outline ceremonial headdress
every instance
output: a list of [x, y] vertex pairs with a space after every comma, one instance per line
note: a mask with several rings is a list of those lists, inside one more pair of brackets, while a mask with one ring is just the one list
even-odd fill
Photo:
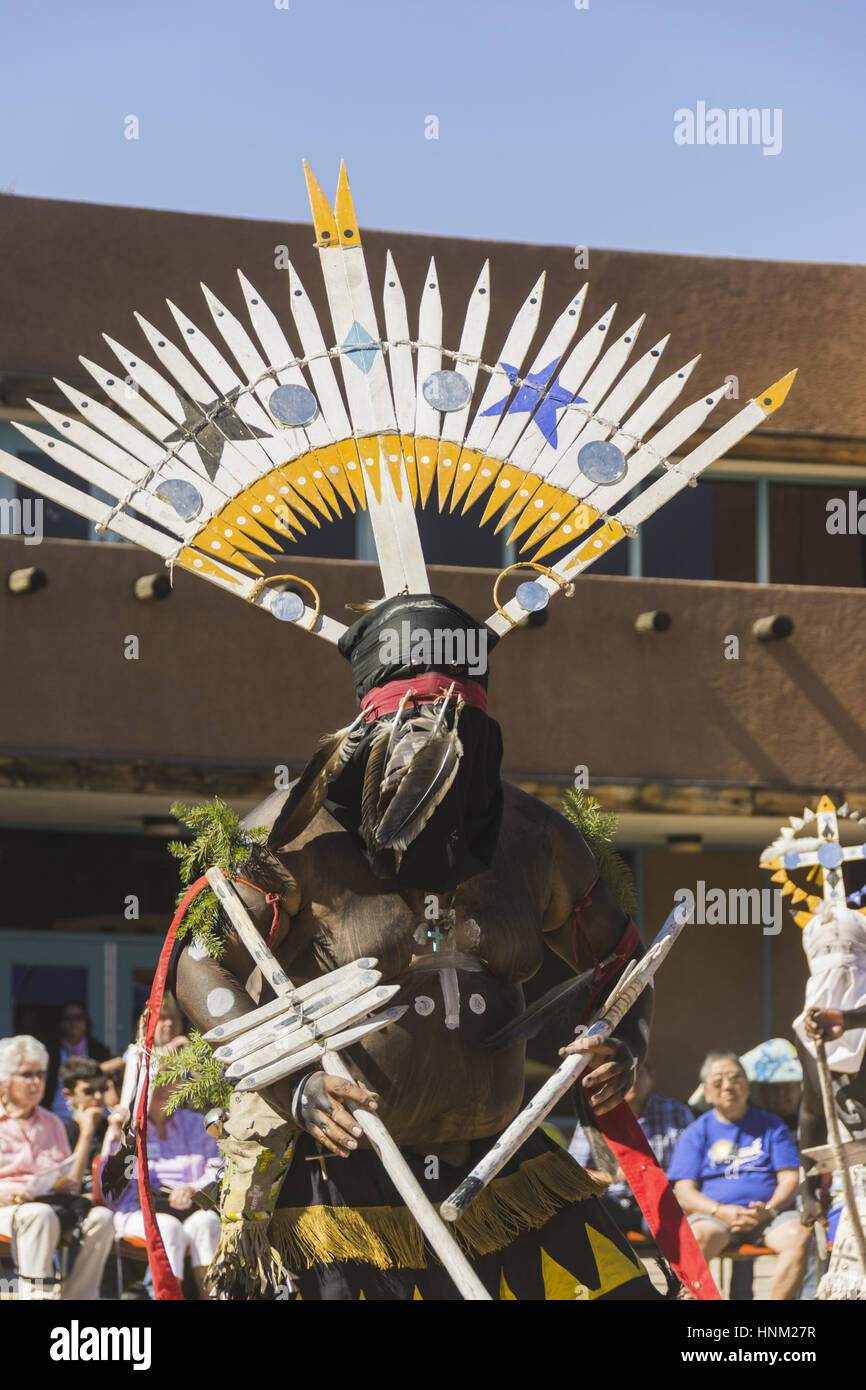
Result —
[[[818, 802], [817, 812], [807, 808], [802, 817], [792, 817], [777, 839], [761, 853], [761, 867], [773, 871], [772, 881], [783, 885], [780, 891], [795, 904], [805, 901], [808, 909], [794, 913], [795, 920], [803, 929], [803, 946], [809, 965], [804, 1011], [794, 1022], [795, 1032], [813, 1057], [817, 1047], [806, 1031], [805, 1020], [811, 1008], [849, 1010], [866, 1007], [866, 911], [850, 907], [844, 877], [845, 865], [866, 861], [866, 845], [860, 813], [850, 812], [847, 803], [837, 808], [827, 795]], [[828, 1063], [833, 1071], [858, 1072], [866, 1049], [866, 1029], [846, 1030], [840, 1038], [825, 1042]], [[796, 883], [793, 874], [804, 870], [808, 880], [820, 879], [821, 896]], [[854, 843], [842, 844], [843, 838]]]
[[[80, 359], [108, 403], [58, 381], [76, 413], [67, 415], [32, 401], [54, 434], [19, 424], [20, 433], [79, 481], [74, 485], [0, 450], [0, 472], [49, 499], [245, 600], [340, 647], [360, 669], [368, 625], [350, 630], [322, 607], [311, 581], [272, 567], [307, 531], [361, 508], [369, 513], [386, 600], [413, 625], [428, 602], [430, 587], [415, 515], [434, 496], [440, 510], [473, 512], [480, 525], [510, 526], [527, 562], [503, 570], [494, 586], [492, 615], [475, 629], [500, 639], [574, 580], [783, 404], [795, 372], [762, 391], [713, 433], [672, 461], [728, 393], [728, 382], [669, 417], [699, 358], [694, 357], [649, 389], [668, 341], [667, 335], [630, 364], [644, 316], [611, 340], [614, 305], [579, 335], [586, 285], [573, 295], [534, 352], [544, 285], [543, 273], [521, 305], [492, 364], [482, 356], [491, 298], [489, 266], [485, 264], [471, 293], [457, 347], [443, 344], [440, 285], [434, 261], [430, 263], [412, 337], [405, 297], [393, 259], [387, 256], [380, 327], [345, 167], [341, 169], [333, 207], [309, 170], [305, 169], [331, 324], [324, 330], [294, 267], [288, 265], [288, 310], [303, 351], [293, 352], [280, 319], [242, 273], [240, 279], [249, 322], [244, 324], [205, 286], [205, 301], [221, 344], [169, 302], [182, 347], [137, 315], [155, 365], [106, 335], [120, 372]], [[426, 732], [451, 732], [458, 707], [478, 725], [482, 713], [474, 688], [459, 689], [461, 662], [438, 661], [407, 662], [411, 675], [455, 675], [448, 716]], [[430, 685], [406, 710], [407, 719], [444, 690]], [[521, 568], [534, 571], [508, 598], [501, 588]], [[456, 777], [454, 742], [438, 749]], [[400, 854], [402, 834], [386, 847]], [[400, 760], [390, 765], [394, 787]]]

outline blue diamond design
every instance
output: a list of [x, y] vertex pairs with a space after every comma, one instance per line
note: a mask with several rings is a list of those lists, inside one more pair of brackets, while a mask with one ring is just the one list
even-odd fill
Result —
[[341, 347], [346, 354], [361, 371], [366, 374], [372, 369], [379, 347], [377, 343], [358, 321], [354, 321]]

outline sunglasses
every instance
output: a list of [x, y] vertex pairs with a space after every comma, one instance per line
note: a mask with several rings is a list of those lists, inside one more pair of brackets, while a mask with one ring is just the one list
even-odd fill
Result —
[[87, 1096], [92, 1096], [100, 1094], [104, 1094], [107, 1089], [107, 1084], [94, 1083], [93, 1085], [83, 1087], [83, 1094]]
[[24, 1071], [15, 1073], [16, 1079], [28, 1081], [36, 1080], [43, 1081], [48, 1073], [44, 1070], [36, 1071]]

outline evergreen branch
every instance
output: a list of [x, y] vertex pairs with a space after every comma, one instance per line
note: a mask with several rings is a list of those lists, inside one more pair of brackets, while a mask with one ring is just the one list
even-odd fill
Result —
[[573, 787], [565, 793], [562, 804], [564, 813], [585, 840], [596, 861], [600, 876], [624, 910], [633, 915], [638, 909], [633, 874], [624, 859], [614, 846], [613, 841], [618, 825], [616, 813], [604, 811], [598, 801], [581, 788]]
[[[218, 796], [210, 801], [191, 806], [179, 802], [172, 804], [171, 813], [194, 833], [191, 842], [175, 841], [168, 844], [168, 852], [178, 860], [180, 877], [183, 887], [175, 902], [179, 905], [186, 889], [210, 867], [217, 866], [229, 877], [238, 876], [247, 862], [256, 842], [266, 835], [266, 828], [244, 829], [239, 816]], [[177, 933], [178, 940], [193, 935], [212, 958], [220, 959], [225, 951], [219, 928], [220, 907], [210, 886], [202, 889], [191, 902]]]
[[182, 1048], [161, 1057], [155, 1084], [172, 1088], [166, 1104], [166, 1112], [169, 1117], [182, 1108], [203, 1112], [215, 1107], [228, 1108], [233, 1088], [224, 1078], [222, 1064], [216, 1060], [210, 1046], [198, 1031], [191, 1029], [189, 1042]]

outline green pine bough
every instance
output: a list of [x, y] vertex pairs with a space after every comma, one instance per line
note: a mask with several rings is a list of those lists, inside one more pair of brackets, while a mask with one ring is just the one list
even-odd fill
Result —
[[618, 825], [618, 818], [614, 813], [604, 811], [597, 800], [581, 788], [574, 787], [565, 792], [562, 805], [564, 814], [572, 822], [588, 845], [596, 861], [600, 876], [624, 910], [633, 916], [637, 910], [637, 901], [633, 876], [626, 862], [614, 846], [613, 841]]
[[216, 1060], [210, 1046], [198, 1031], [191, 1029], [189, 1042], [182, 1048], [161, 1057], [155, 1085], [172, 1088], [165, 1107], [167, 1115], [171, 1116], [179, 1109], [188, 1109], [204, 1113], [216, 1106], [227, 1110], [232, 1092], [231, 1086], [224, 1078], [222, 1064]]
[[[173, 841], [168, 846], [169, 853], [178, 860], [180, 877], [183, 887], [175, 902], [179, 905], [187, 888], [213, 866], [218, 866], [229, 878], [240, 875], [254, 854], [256, 844], [267, 832], [265, 828], [243, 829], [239, 815], [218, 797], [194, 806], [175, 802], [171, 807], [171, 814], [193, 832], [192, 841]], [[218, 960], [224, 955], [224, 945], [219, 928], [219, 906], [212, 889], [206, 885], [192, 900], [177, 931], [178, 940], [193, 935], [210, 956]]]

